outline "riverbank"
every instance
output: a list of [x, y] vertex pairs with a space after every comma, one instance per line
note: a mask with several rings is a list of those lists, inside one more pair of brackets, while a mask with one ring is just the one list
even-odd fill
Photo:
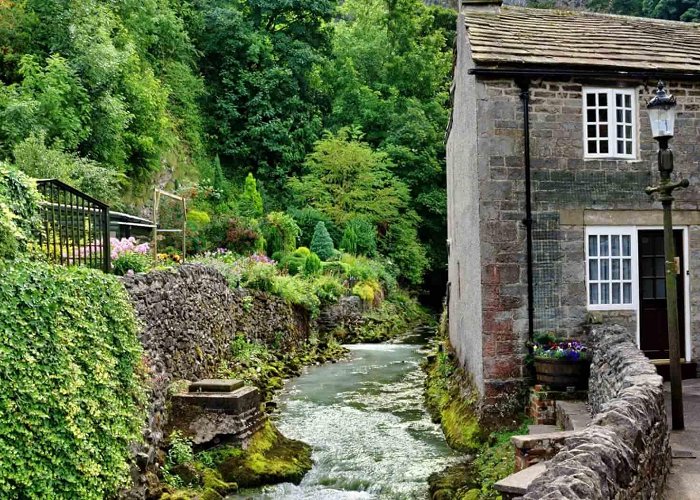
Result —
[[470, 378], [458, 365], [447, 336], [447, 319], [443, 313], [437, 333], [423, 367], [426, 374], [424, 393], [426, 405], [434, 422], [439, 423], [447, 441], [452, 448], [463, 453], [462, 461], [429, 476], [429, 495], [432, 500], [494, 500], [501, 497], [492, 487], [496, 482], [514, 472], [515, 466], [515, 454], [509, 438], [514, 435], [527, 433], [526, 419], [522, 418], [518, 428], [502, 428], [490, 433], [479, 425], [475, 405], [478, 399]]
[[419, 403], [425, 376], [419, 366], [425, 354], [423, 341], [417, 333], [410, 338], [402, 336], [390, 343], [349, 345], [350, 357], [338, 363], [311, 367], [300, 377], [288, 381], [279, 399], [279, 410], [272, 417], [282, 432], [289, 437], [307, 442], [312, 446], [314, 466], [298, 485], [286, 483], [257, 490], [245, 490], [232, 498], [279, 499], [320, 498], [346, 499], [383, 498], [394, 499], [425, 498], [428, 492], [427, 477], [452, 463], [457, 455], [446, 443], [438, 425], [432, 423], [425, 409]]

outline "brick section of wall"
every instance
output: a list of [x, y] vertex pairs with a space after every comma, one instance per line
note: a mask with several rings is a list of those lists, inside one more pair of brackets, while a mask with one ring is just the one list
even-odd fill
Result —
[[528, 415], [532, 418], [534, 424], [547, 425], [556, 425], [556, 401], [579, 401], [587, 399], [587, 391], [573, 391], [573, 392], [549, 390], [543, 385], [538, 384], [530, 389], [529, 396], [529, 411]]
[[[531, 84], [530, 119], [531, 161], [532, 168], [535, 331], [552, 331], [567, 337], [585, 336], [583, 326], [588, 319], [585, 281], [584, 226], [563, 225], [560, 220], [561, 210], [661, 210], [660, 204], [644, 194], [644, 188], [658, 181], [656, 157], [657, 144], [651, 136], [645, 104], [654, 88], [639, 81], [585, 83], [601, 87], [638, 87], [638, 118], [639, 160], [583, 160], [583, 83], [573, 80], [564, 82], [538, 81]], [[526, 231], [522, 221], [525, 211], [522, 104], [518, 87], [513, 80], [490, 79], [477, 86], [478, 142], [477, 160], [480, 190], [480, 219], [483, 327], [482, 331], [484, 391], [487, 407], [498, 402], [490, 396], [505, 388], [518, 392], [518, 382], [523, 380], [523, 362], [527, 337]], [[697, 142], [697, 131], [700, 127], [700, 83], [670, 82], [668, 88], [678, 99], [677, 135], [672, 142], [677, 172], [691, 179], [691, 188], [678, 193], [675, 208], [693, 210], [700, 208], [700, 146]], [[694, 352], [700, 352], [700, 295], [697, 288], [700, 281], [700, 267], [691, 265], [691, 325]], [[636, 313], [632, 311], [595, 312], [600, 319], [620, 322], [634, 331], [636, 327]], [[700, 258], [700, 229], [692, 225], [689, 232], [691, 264]], [[504, 412], [494, 408], [494, 414]]]
[[589, 426], [565, 440], [565, 446], [550, 461], [546, 471], [532, 482], [523, 498], [529, 500], [546, 498], [591, 499], [616, 499], [661, 498], [671, 462], [671, 453], [663, 390], [663, 381], [647, 358], [636, 348], [628, 331], [620, 326], [594, 328], [591, 333], [595, 351], [591, 369], [589, 401], [594, 410], [598, 412]]

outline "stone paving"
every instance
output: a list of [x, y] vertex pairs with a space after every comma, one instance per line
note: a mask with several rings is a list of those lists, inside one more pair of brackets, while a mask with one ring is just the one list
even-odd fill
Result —
[[[668, 478], [665, 499], [670, 500], [700, 500], [700, 379], [683, 380], [683, 391], [685, 426], [685, 431], [671, 431], [671, 443], [674, 457], [671, 472]], [[669, 426], [671, 425], [670, 385], [667, 381], [664, 388]], [[692, 452], [696, 458], [681, 458], [678, 456], [688, 454], [682, 452]]]

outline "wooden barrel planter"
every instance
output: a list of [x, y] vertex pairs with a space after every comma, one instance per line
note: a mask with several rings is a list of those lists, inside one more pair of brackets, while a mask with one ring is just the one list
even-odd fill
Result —
[[588, 381], [590, 373], [590, 360], [585, 360], [573, 361], [564, 359], [546, 358], [535, 358], [535, 367], [537, 383], [547, 385], [554, 389], [566, 390], [569, 387], [574, 387], [579, 390], [584, 390], [588, 388]]

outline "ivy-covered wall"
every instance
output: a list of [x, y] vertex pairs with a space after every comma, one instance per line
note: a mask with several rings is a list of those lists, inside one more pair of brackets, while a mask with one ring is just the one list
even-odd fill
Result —
[[123, 487], [128, 486], [132, 453], [130, 445], [141, 440], [145, 409], [145, 393], [142, 383], [142, 352], [137, 335], [137, 326], [132, 307], [124, 290], [116, 278], [91, 269], [59, 267], [40, 262], [0, 260], [0, 378], [3, 382], [0, 392], [0, 498], [67, 498], [98, 499], [113, 496]]
[[18, 171], [9, 169], [0, 162], [0, 259], [7, 259], [14, 258], [26, 251], [29, 244], [37, 235], [40, 227], [40, 222], [38, 206], [40, 196], [36, 189], [35, 181]]

